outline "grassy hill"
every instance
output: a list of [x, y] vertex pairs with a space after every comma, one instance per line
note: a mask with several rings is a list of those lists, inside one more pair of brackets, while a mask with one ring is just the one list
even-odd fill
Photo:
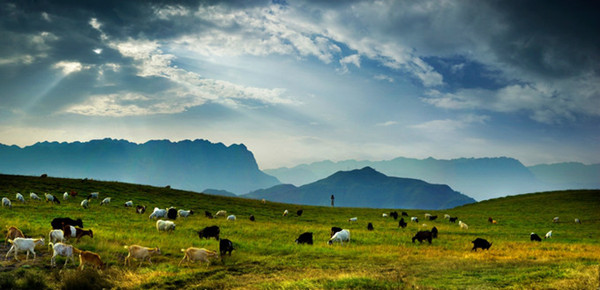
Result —
[[[529, 194], [490, 200], [442, 211], [408, 210], [409, 215], [420, 217], [420, 224], [410, 223], [407, 229], [400, 229], [397, 222], [390, 218], [384, 218], [380, 215], [391, 210], [302, 206], [200, 194], [172, 189], [101, 181], [0, 175], [0, 195], [10, 198], [13, 203], [12, 209], [0, 208], [0, 227], [12, 225], [19, 227], [27, 236], [47, 238], [52, 218], [65, 216], [83, 219], [85, 228], [93, 229], [95, 238], [84, 237], [75, 247], [99, 253], [109, 266], [105, 271], [76, 271], [72, 265], [61, 271], [65, 259], [58, 258], [58, 268], [49, 268], [51, 253], [47, 247], [37, 247], [38, 257], [35, 262], [25, 262], [23, 253], [18, 254], [22, 261], [0, 259], [0, 288], [42, 288], [111, 287], [147, 289], [214, 288], [300, 289], [319, 288], [438, 288], [451, 289], [478, 288], [567, 288], [594, 289], [599, 286], [600, 240], [600, 191], [569, 191]], [[180, 249], [192, 246], [218, 250], [218, 242], [214, 240], [200, 240], [195, 231], [210, 225], [221, 226], [221, 237], [232, 240], [236, 249], [224, 262], [214, 260], [210, 266], [195, 264], [180, 268], [176, 266], [183, 256]], [[151, 207], [174, 207], [193, 210], [197, 213], [187, 219], [176, 219], [177, 228], [173, 234], [157, 233], [155, 221], [147, 219], [149, 214], [137, 215], [134, 209], [122, 206], [128, 200]], [[163, 254], [152, 258], [153, 265], [123, 267], [127, 252], [122, 246], [132, 244], [154, 247], [159, 246]], [[72, 190], [78, 191], [79, 196], [56, 205], [42, 201], [30, 201], [28, 192], [60, 194]], [[348, 246], [326, 245], [331, 225], [350, 229], [352, 240]], [[429, 229], [435, 225], [441, 233], [432, 245], [411, 243], [411, 237], [420, 229]], [[237, 216], [238, 221], [230, 222], [221, 219], [209, 220], [203, 216], [204, 209], [214, 213], [221, 209]], [[478, 237], [484, 238], [494, 243], [489, 251], [471, 252], [471, 241]], [[295, 245], [294, 240], [304, 231], [314, 232], [315, 245]], [[78, 205], [85, 195], [94, 191], [100, 192], [100, 199], [91, 201], [91, 209], [83, 209]], [[553, 229], [554, 238], [537, 243], [529, 242], [529, 233], [533, 231], [541, 236]], [[455, 216], [469, 225], [469, 230], [464, 230], [442, 218], [445, 213]], [[286, 208], [292, 213], [301, 208], [305, 211], [301, 217], [280, 215]], [[441, 216], [437, 221], [422, 221], [426, 212]], [[21, 192], [27, 200], [24, 204], [14, 200], [15, 192]], [[110, 196], [113, 201], [107, 206], [99, 206], [100, 200]], [[5, 255], [9, 248], [0, 243], [0, 255]], [[375, 230], [371, 232], [366, 229], [367, 222], [372, 222]], [[348, 218], [358, 216], [358, 223], [348, 223]], [[486, 221], [491, 216], [499, 222], [494, 225]], [[561, 223], [551, 223], [554, 216], [560, 216]], [[256, 216], [256, 223], [248, 220], [249, 214]], [[574, 218], [581, 218], [582, 224], [573, 223]]]

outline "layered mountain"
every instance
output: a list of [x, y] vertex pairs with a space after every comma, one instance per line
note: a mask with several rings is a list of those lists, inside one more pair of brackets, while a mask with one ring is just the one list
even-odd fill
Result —
[[566, 163], [543, 164], [527, 167], [536, 177], [539, 180], [556, 190], [569, 189], [596, 189], [600, 188], [600, 164], [584, 165], [586, 164], [575, 162], [570, 162]]
[[265, 172], [276, 177], [283, 183], [298, 185], [306, 184], [320, 179], [340, 170], [347, 170], [369, 166], [387, 175], [419, 179], [432, 183], [441, 184], [447, 184], [454, 189], [478, 200], [488, 199], [508, 195], [555, 189], [553, 185], [539, 180], [533, 173], [518, 160], [504, 157], [496, 158], [464, 158], [449, 160], [439, 160], [432, 158], [422, 159], [400, 158], [384, 161], [362, 161], [350, 160], [338, 162], [325, 161], [301, 165], [291, 168], [284, 168], [265, 170]]
[[439, 184], [432, 184], [416, 179], [386, 176], [370, 167], [348, 171], [339, 171], [326, 178], [299, 187], [289, 184], [282, 184], [266, 189], [258, 190], [241, 196], [251, 198], [260, 199], [264, 198], [270, 201], [309, 205], [328, 206], [331, 201], [330, 196], [334, 195], [335, 206], [346, 207], [395, 208], [444, 209], [475, 202], [472, 198], [455, 191], [447, 185]]
[[0, 172], [10, 174], [34, 175], [47, 174], [51, 176], [74, 178], [87, 178], [163, 186], [169, 185], [175, 188], [198, 191], [208, 188], [215, 188], [237, 193], [244, 193], [261, 188], [270, 187], [280, 183], [277, 179], [260, 171], [253, 155], [243, 144], [226, 146], [221, 143], [212, 143], [206, 140], [187, 140], [176, 142], [165, 140], [154, 140], [141, 144], [132, 143], [125, 140], [104, 139], [85, 142], [62, 143], [54, 142], [43, 142], [22, 148], [15, 146], [0, 145]]

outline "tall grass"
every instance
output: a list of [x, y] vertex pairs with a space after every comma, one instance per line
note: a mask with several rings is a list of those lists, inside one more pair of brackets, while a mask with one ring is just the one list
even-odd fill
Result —
[[[598, 265], [600, 261], [600, 191], [570, 191], [541, 193], [502, 198], [442, 211], [404, 210], [421, 219], [420, 223], [410, 223], [407, 229], [398, 228], [398, 221], [380, 216], [391, 209], [339, 208], [302, 206], [206, 195], [170, 189], [112, 182], [0, 175], [0, 192], [14, 201], [12, 209], [0, 208], [0, 226], [17, 225], [27, 236], [47, 238], [53, 217], [83, 218], [85, 228], [93, 229], [95, 238], [84, 237], [74, 247], [99, 253], [110, 268], [104, 271], [76, 271], [72, 264], [67, 270], [49, 269], [51, 251], [46, 247], [37, 247], [38, 259], [34, 262], [15, 262], [12, 258], [0, 261], [0, 283], [11, 283], [1, 279], [7, 275], [38, 277], [40, 287], [67, 288], [90, 281], [105, 288], [111, 287], [148, 289], [183, 288], [331, 289], [411, 288], [416, 287], [454, 289], [517, 288], [591, 288], [598, 287]], [[218, 242], [213, 239], [199, 239], [196, 230], [216, 224], [221, 228], [221, 237], [233, 240], [235, 249], [231, 257], [212, 261], [210, 266], [198, 263], [176, 267], [183, 256], [180, 250], [192, 246], [218, 250]], [[162, 208], [171, 206], [194, 210], [195, 214], [188, 218], [176, 220], [177, 228], [172, 234], [158, 232], [148, 213], [139, 216], [133, 209], [122, 206], [128, 200], [147, 205], [149, 210], [156, 206]], [[162, 255], [152, 257], [153, 265], [124, 267], [123, 263], [128, 251], [123, 246], [133, 244], [161, 248]], [[56, 205], [42, 201], [29, 201], [29, 192], [61, 194], [72, 190], [79, 192], [79, 196]], [[326, 244], [331, 226], [340, 226], [351, 231], [351, 243], [343, 246]], [[434, 226], [439, 229], [439, 237], [430, 244], [411, 243], [411, 238], [418, 230], [429, 229]], [[426, 212], [442, 217], [446, 213], [455, 216], [469, 225], [469, 230], [461, 230], [457, 225], [440, 218], [434, 221], [423, 221]], [[214, 213], [222, 209], [237, 216], [238, 220], [233, 222], [222, 219], [206, 219], [203, 214], [206, 209]], [[489, 251], [471, 252], [471, 241], [478, 237], [484, 238], [494, 243]], [[294, 240], [305, 231], [314, 233], [315, 245], [295, 245]], [[90, 209], [82, 209], [78, 203], [92, 191], [99, 191], [101, 199], [92, 201]], [[538, 243], [529, 242], [529, 233], [535, 232], [542, 235], [553, 229], [554, 238]], [[14, 200], [16, 191], [27, 197], [24, 204]], [[100, 206], [100, 200], [110, 195], [112, 202], [106, 206]], [[348, 217], [358, 217], [358, 223], [348, 223]], [[365, 226], [372, 221], [375, 231], [368, 231]], [[499, 222], [493, 225], [486, 221], [491, 216]], [[304, 214], [298, 218], [294, 213], [302, 207]], [[551, 223], [554, 216], [562, 218], [560, 223]], [[573, 218], [580, 218], [583, 224], [573, 224]], [[248, 220], [249, 214], [256, 216], [256, 223]], [[291, 214], [283, 218], [282, 211], [289, 209]], [[65, 260], [59, 257], [57, 264], [61, 267]], [[3, 247], [0, 255], [9, 249]]]

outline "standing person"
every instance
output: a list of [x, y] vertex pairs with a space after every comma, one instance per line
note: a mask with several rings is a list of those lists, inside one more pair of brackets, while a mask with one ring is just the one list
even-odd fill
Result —
[[333, 194], [331, 196], [331, 207], [334, 207], [334, 200], [335, 198]]

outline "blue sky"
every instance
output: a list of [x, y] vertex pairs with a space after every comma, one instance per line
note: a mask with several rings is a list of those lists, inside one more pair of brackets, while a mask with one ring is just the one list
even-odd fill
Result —
[[42, 141], [81, 141], [109, 137], [142, 143], [152, 139], [201, 139], [228, 144], [245, 144], [254, 154], [261, 168], [266, 169], [328, 159], [332, 160], [357, 159], [382, 160], [400, 157], [452, 159], [450, 158], [512, 156], [527, 165], [571, 161], [600, 163], [600, 34], [599, 5], [592, 1], [291, 1], [1, 1], [0, 16], [0, 143], [27, 146]]

